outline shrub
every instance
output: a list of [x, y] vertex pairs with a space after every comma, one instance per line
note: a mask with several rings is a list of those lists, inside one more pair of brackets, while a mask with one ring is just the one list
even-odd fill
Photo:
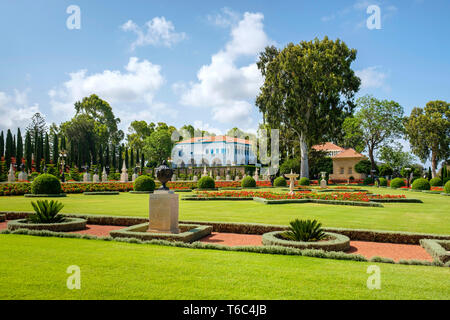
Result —
[[31, 188], [31, 193], [34, 194], [60, 194], [62, 189], [61, 188], [61, 184], [59, 180], [54, 176], [50, 174], [41, 174], [33, 180]]
[[37, 200], [37, 202], [31, 202], [32, 205], [35, 212], [35, 214], [32, 214], [27, 217], [27, 221], [34, 223], [56, 223], [64, 221], [64, 217], [62, 215], [58, 215], [59, 211], [65, 206], [61, 202], [52, 200], [51, 201], [45, 200]]
[[241, 185], [243, 188], [254, 187], [256, 187], [256, 182], [252, 177], [248, 176], [246, 177], [242, 180]]
[[404, 179], [400, 178], [393, 178], [395, 179], [391, 180], [390, 185], [391, 188], [399, 188], [405, 186], [405, 182]]
[[419, 178], [415, 180], [414, 181], [412, 184], [412, 189], [419, 190], [430, 190], [431, 187], [430, 184], [427, 179], [421, 178]]
[[80, 181], [81, 179], [78, 169], [76, 167], [72, 167], [74, 168], [71, 168], [69, 173], [70, 175], [70, 179], [76, 181]]
[[370, 160], [360, 160], [355, 166], [355, 170], [357, 173], [364, 174], [371, 174], [371, 164]]
[[155, 183], [153, 179], [150, 177], [146, 175], [141, 175], [134, 181], [133, 188], [134, 191], [154, 191], [155, 187]]
[[393, 174], [393, 170], [390, 166], [386, 164], [382, 164], [379, 168], [379, 175], [382, 176], [389, 176]]
[[383, 178], [379, 178], [380, 184], [378, 185], [383, 186], [387, 186], [387, 179]]
[[445, 193], [450, 194], [450, 180], [446, 182], [444, 187]]
[[306, 177], [304, 177], [299, 180], [299, 185], [304, 186], [309, 186], [310, 184], [310, 180]]
[[308, 242], [323, 240], [326, 236], [321, 227], [321, 223], [316, 220], [301, 220], [297, 219], [290, 222], [290, 226], [288, 230], [282, 234], [282, 237], [288, 240]]
[[32, 172], [30, 176], [31, 178], [31, 180], [33, 180], [41, 174], [38, 172]]
[[286, 159], [280, 166], [280, 174], [287, 174], [291, 172], [292, 171], [297, 173], [300, 167], [300, 161], [297, 159]]
[[438, 186], [442, 186], [443, 184], [441, 179], [437, 177], [430, 180], [430, 186], [434, 187]]
[[203, 177], [198, 181], [197, 186], [200, 189], [214, 189], [215, 187], [215, 182], [213, 178], [208, 176], [204, 176], [206, 177]]
[[364, 185], [369, 185], [374, 183], [374, 179], [371, 177], [366, 177], [363, 182]]
[[287, 185], [286, 180], [282, 177], [277, 177], [274, 181], [273, 185], [277, 187], [285, 187]]

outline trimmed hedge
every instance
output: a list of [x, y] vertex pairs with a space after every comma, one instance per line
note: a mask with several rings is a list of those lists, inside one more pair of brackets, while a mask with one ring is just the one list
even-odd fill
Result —
[[6, 221], [6, 216], [4, 214], [0, 214], [0, 222], [2, 222]]
[[286, 187], [287, 185], [287, 184], [286, 180], [282, 177], [277, 177], [274, 181], [273, 185], [277, 187]]
[[299, 181], [299, 185], [304, 186], [308, 186], [310, 185], [310, 181], [309, 178], [305, 177], [301, 178]]
[[450, 194], [450, 180], [446, 182], [444, 188], [445, 193]]
[[391, 180], [390, 185], [391, 188], [400, 188], [405, 186], [405, 182], [403, 178], [395, 178]]
[[67, 197], [67, 194], [63, 193], [58, 193], [60, 194], [24, 194], [24, 197], [37, 198], [57, 197]]
[[379, 178], [380, 184], [378, 185], [383, 186], [387, 186], [387, 179], [383, 178]]
[[438, 187], [443, 185], [443, 184], [442, 180], [438, 177], [434, 178], [433, 177], [430, 181], [430, 186], [434, 187]]
[[301, 203], [316, 203], [321, 204], [344, 205], [354, 206], [375, 207], [383, 207], [383, 204], [377, 203], [371, 201], [367, 202], [359, 201], [352, 201], [334, 200], [312, 199], [293, 199], [271, 200], [265, 199], [263, 198], [255, 197], [252, 199], [257, 202], [270, 205], [271, 204], [278, 204]]
[[415, 190], [430, 190], [431, 188], [430, 184], [428, 180], [423, 178], [419, 178], [415, 180], [414, 181], [412, 184], [412, 189]]
[[154, 191], [155, 189], [155, 181], [150, 177], [146, 175], [141, 175], [134, 181], [133, 186], [133, 190], [136, 191]]
[[86, 220], [79, 218], [65, 218], [62, 222], [56, 223], [30, 223], [25, 219], [13, 220], [8, 222], [8, 230], [28, 229], [31, 230], [43, 230], [64, 232], [82, 230], [86, 228]]
[[374, 184], [374, 179], [371, 177], [367, 177], [363, 180], [363, 184], [365, 185], [369, 185]]
[[446, 263], [450, 261], [450, 240], [446, 240], [426, 239], [421, 239], [420, 242], [421, 246], [434, 258], [440, 261], [445, 264]]
[[99, 191], [97, 192], [83, 192], [83, 195], [118, 195], [121, 193], [117, 191]]
[[280, 235], [286, 231], [275, 231], [273, 232], [265, 233], [262, 237], [262, 241], [263, 245], [271, 245], [292, 247], [302, 249], [320, 249], [326, 251], [347, 251], [350, 247], [350, 240], [347, 236], [335, 233], [325, 232], [326, 235], [332, 238], [332, 239], [324, 241], [311, 242], [295, 241], [282, 239], [276, 236]]
[[33, 180], [31, 187], [31, 193], [36, 195], [37, 194], [60, 194], [62, 191], [61, 184], [57, 177], [53, 175], [49, 174], [41, 174]]
[[244, 188], [255, 188], [256, 186], [256, 181], [250, 176], [246, 176], [241, 182], [241, 187]]
[[213, 178], [208, 176], [206, 176], [201, 178], [200, 178], [197, 184], [198, 189], [214, 189], [215, 187], [215, 182]]

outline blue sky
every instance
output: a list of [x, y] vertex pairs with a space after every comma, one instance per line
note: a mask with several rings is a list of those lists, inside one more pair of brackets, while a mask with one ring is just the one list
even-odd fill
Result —
[[[126, 131], [131, 120], [163, 121], [178, 127], [188, 123], [219, 134], [237, 126], [245, 130], [255, 130], [261, 117], [253, 103], [262, 80], [255, 66], [257, 54], [269, 43], [283, 48], [288, 42], [296, 42], [327, 36], [333, 39], [339, 38], [358, 50], [357, 59], [353, 66], [363, 80], [363, 85], [358, 95], [369, 93], [379, 98], [396, 100], [403, 106], [407, 115], [414, 106], [423, 106], [430, 100], [450, 100], [450, 41], [448, 41], [450, 4], [449, 0], [371, 1], [259, 1], [253, 0], [239, 1], [28, 1], [17, 0], [0, 2], [0, 28], [2, 43], [0, 54], [0, 130], [26, 126], [32, 114], [37, 111], [43, 113], [49, 123], [70, 119], [73, 114], [73, 103], [84, 96], [95, 92], [111, 104], [115, 112], [122, 120], [121, 128]], [[381, 8], [381, 30], [370, 30], [366, 27], [367, 7], [374, 4]], [[80, 7], [81, 29], [69, 30], [65, 24], [69, 15], [66, 10], [69, 5], [76, 5]]]

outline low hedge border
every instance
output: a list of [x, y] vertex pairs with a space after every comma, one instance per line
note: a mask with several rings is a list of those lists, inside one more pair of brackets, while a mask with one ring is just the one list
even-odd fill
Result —
[[[14, 231], [6, 230], [0, 231], [0, 234], [11, 234], [37, 236], [49, 237], [70, 238], [90, 240], [115, 241], [136, 244], [161, 245], [173, 247], [178, 247], [196, 249], [204, 249], [228, 251], [245, 252], [267, 254], [291, 255], [300, 256], [320, 258], [353, 261], [368, 262], [369, 260], [363, 256], [358, 254], [349, 254], [342, 252], [336, 252], [332, 251], [328, 252], [322, 250], [308, 249], [301, 250], [301, 249], [279, 246], [237, 246], [231, 247], [218, 244], [198, 242], [188, 243], [177, 241], [171, 241], [154, 239], [148, 241], [144, 241], [134, 238], [114, 238], [110, 236], [106, 237], [101, 237], [85, 234], [68, 233], [60, 232], [55, 232], [44, 230], [37, 230], [19, 229]], [[396, 264], [431, 266], [444, 266], [448, 267], [449, 265], [436, 260], [432, 262], [417, 260], [399, 260]]]
[[445, 264], [450, 261], [450, 251], [446, 250], [450, 248], [450, 240], [445, 240], [427, 239], [423, 239], [419, 241], [421, 245], [433, 258], [438, 260]]
[[212, 230], [212, 226], [193, 224], [179, 224], [180, 229], [186, 229], [186, 231], [177, 234], [159, 233], [155, 233], [147, 232], [149, 224], [148, 222], [128, 227], [123, 229], [112, 231], [111, 230], [110, 235], [114, 238], [118, 237], [127, 238], [135, 238], [141, 240], [148, 240], [157, 239], [171, 241], [192, 242], [211, 234]]
[[127, 193], [134, 194], [149, 194], [154, 192], [152, 191], [134, 191], [132, 190]]
[[24, 197], [37, 198], [55, 197], [67, 197], [67, 194], [63, 193], [59, 194], [24, 194]]
[[253, 200], [253, 198], [251, 197], [207, 197], [201, 197], [193, 196], [189, 197], [188, 196], [181, 198], [181, 200], [198, 201], [220, 200], [225, 201], [223, 200], [232, 201], [244, 201]]
[[419, 199], [415, 199], [399, 198], [387, 198], [383, 199], [373, 199], [369, 200], [372, 202], [383, 203], [423, 203], [423, 201]]
[[267, 233], [263, 234], [262, 239], [263, 246], [264, 245], [272, 246], [270, 245], [293, 247], [301, 249], [321, 249], [325, 251], [340, 251], [342, 252], [348, 250], [350, 247], [350, 240], [347, 236], [340, 234], [325, 232], [326, 235], [332, 238], [330, 240], [314, 242], [292, 241], [279, 238], [276, 236], [281, 234], [286, 231], [274, 231]]
[[351, 192], [349, 193], [356, 192], [369, 192], [368, 190], [362, 189], [335, 189], [332, 188], [328, 189], [317, 189], [316, 192]]
[[74, 231], [82, 230], [86, 228], [86, 220], [79, 218], [66, 218], [63, 222], [55, 223], [29, 223], [24, 219], [15, 220], [9, 221], [7, 226], [9, 230], [26, 229], [33, 230], [44, 230], [61, 232]]
[[95, 192], [83, 192], [83, 195], [120, 195], [120, 192], [118, 191], [99, 191]]
[[0, 214], [0, 222], [2, 222], [6, 221], [6, 216], [4, 214]]
[[[344, 234], [352, 240], [405, 244], [420, 244], [420, 239], [427, 239], [450, 240], [450, 235], [435, 234], [417, 233], [398, 231], [356, 229], [325, 227], [323, 231]], [[208, 225], [213, 227], [213, 232], [219, 232], [245, 234], [256, 234], [261, 235], [269, 232], [287, 230], [289, 226], [281, 225], [262, 224], [254, 223], [207, 221], [196, 221], [184, 220], [179, 223], [187, 224]], [[131, 226], [148, 222], [148, 217], [118, 216], [112, 216], [89, 214], [71, 214], [65, 213], [64, 216], [72, 218], [79, 218], [86, 219], [88, 224], [106, 225], [127, 226]], [[5, 215], [7, 220], [20, 219], [26, 218], [30, 214], [34, 212], [19, 212], [1, 211], [0, 214]]]
[[300, 203], [316, 203], [320, 204], [343, 205], [355, 206], [374, 207], [383, 207], [383, 205], [379, 203], [372, 202], [352, 201], [333, 200], [313, 199], [293, 199], [271, 200], [265, 199], [263, 198], [255, 197], [252, 199], [259, 203], [270, 204], [277, 204]]

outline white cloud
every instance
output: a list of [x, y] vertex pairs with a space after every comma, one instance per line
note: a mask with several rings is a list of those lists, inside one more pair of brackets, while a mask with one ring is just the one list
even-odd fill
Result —
[[[162, 116], [169, 113], [170, 110], [164, 104], [154, 101], [154, 97], [165, 81], [161, 73], [161, 67], [146, 60], [139, 61], [137, 57], [131, 57], [123, 72], [116, 70], [105, 70], [100, 73], [88, 74], [88, 70], [80, 70], [69, 74], [70, 79], [57, 88], [50, 90], [49, 93], [51, 100], [52, 111], [68, 118], [74, 113], [74, 103], [91, 94], [96, 94], [101, 98], [109, 102], [117, 115], [127, 118], [127, 115], [136, 116], [133, 120], [138, 119], [139, 114], [134, 111], [138, 107], [141, 111], [144, 106], [145, 108], [140, 115], [151, 115], [156, 112]], [[123, 118], [121, 123], [126, 123]]]
[[361, 89], [365, 89], [382, 88], [388, 90], [389, 88], [385, 82], [388, 75], [386, 72], [381, 71], [381, 68], [376, 66], [372, 66], [364, 69], [355, 71], [355, 73], [361, 80]]
[[263, 29], [263, 15], [259, 13], [250, 13], [246, 12], [240, 21], [231, 27], [231, 38], [226, 44], [224, 48], [212, 56], [210, 64], [202, 66], [197, 74], [197, 81], [188, 85], [177, 84], [173, 87], [177, 91], [184, 91], [181, 95], [181, 104], [186, 105], [211, 109], [213, 120], [225, 123], [248, 124], [253, 121], [249, 117], [252, 107], [251, 101], [255, 99], [263, 80], [255, 62], [241, 67], [236, 66], [236, 60], [244, 57], [256, 59], [259, 52], [263, 51], [265, 47], [271, 43]]
[[0, 118], [0, 130], [5, 130], [10, 129], [14, 132], [17, 127], [24, 129], [32, 117], [36, 112], [40, 112], [39, 107], [37, 103], [30, 105], [27, 98], [28, 90], [21, 91], [17, 90], [14, 90], [14, 94], [8, 94], [4, 92], [0, 91], [0, 114], [2, 115]]
[[229, 27], [235, 24], [239, 21], [240, 17], [239, 13], [236, 12], [226, 7], [225, 7], [223, 8], [222, 8], [220, 13], [213, 15], [208, 15], [207, 17], [208, 21], [214, 24], [215, 25], [222, 27]]
[[125, 31], [130, 31], [136, 34], [137, 38], [131, 45], [132, 50], [139, 46], [151, 45], [156, 46], [163, 46], [170, 47], [175, 44], [185, 39], [187, 35], [183, 32], [179, 33], [175, 32], [175, 28], [172, 22], [165, 19], [165, 17], [155, 17], [151, 20], [146, 22], [142, 28], [137, 25], [136, 23], [131, 20], [129, 20], [121, 26], [121, 29]]
[[206, 123], [200, 120], [197, 120], [196, 122], [195, 120], [193, 125], [195, 129], [199, 129], [200, 130], [205, 131], [216, 134], [216, 135], [220, 135], [224, 134], [223, 131], [217, 128], [213, 127], [208, 123]]

